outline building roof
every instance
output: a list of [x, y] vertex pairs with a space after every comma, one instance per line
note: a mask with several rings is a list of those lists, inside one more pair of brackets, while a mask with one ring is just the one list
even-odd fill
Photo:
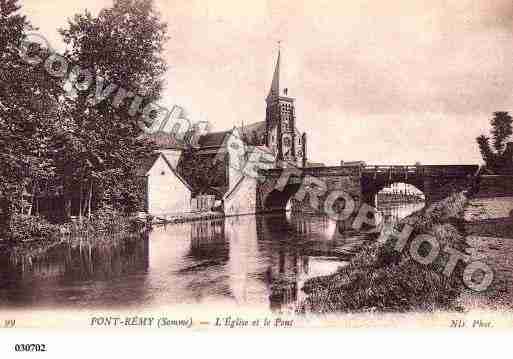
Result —
[[228, 135], [232, 132], [230, 131], [224, 131], [220, 132], [215, 132], [209, 133], [200, 137], [198, 141], [199, 146], [202, 147], [221, 147], [223, 144], [227, 135]]
[[146, 176], [148, 172], [153, 166], [156, 161], [160, 155], [160, 153], [155, 153], [151, 155], [151, 156], [140, 161], [139, 162], [136, 172], [136, 175], [142, 177]]
[[160, 149], [184, 149], [185, 147], [182, 141], [178, 140], [174, 134], [159, 131], [149, 134], [144, 134], [139, 137], [147, 139], [153, 142]]
[[261, 121], [251, 124], [247, 125], [243, 125], [240, 127], [238, 129], [242, 136], [246, 136], [249, 140], [251, 143], [252, 137], [255, 133], [260, 142], [264, 143], [262, 142], [265, 140], [266, 126], [266, 121]]
[[144, 177], [148, 175], [148, 173], [158, 159], [158, 158], [162, 157], [162, 158], [169, 168], [178, 179], [192, 192], [193, 190], [191, 186], [188, 183], [178, 172], [171, 164], [164, 154], [160, 153], [155, 153], [148, 158], [141, 161], [136, 172], [137, 176]]
[[278, 56], [272, 81], [270, 90], [268, 96], [268, 98], [281, 95], [280, 94], [280, 51], [278, 51]]

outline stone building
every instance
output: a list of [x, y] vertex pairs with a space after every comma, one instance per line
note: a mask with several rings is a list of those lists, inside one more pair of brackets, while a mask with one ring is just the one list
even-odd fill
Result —
[[[182, 212], [190, 211], [190, 205], [186, 204], [188, 198], [197, 204], [200, 196], [215, 196], [217, 208], [222, 208], [226, 215], [234, 215], [255, 213], [257, 179], [243, 170], [253, 152], [265, 153], [268, 168], [279, 167], [285, 162], [300, 167], [308, 166], [307, 157], [307, 136], [296, 128], [295, 99], [289, 96], [287, 88], [280, 89], [280, 76], [281, 56], [279, 52], [269, 92], [266, 99], [266, 111], [265, 120], [236, 127], [226, 131], [208, 133], [200, 136], [194, 146], [185, 147], [176, 142], [171, 134], [160, 132], [147, 135], [159, 148], [160, 155], [155, 158], [151, 168], [144, 173], [148, 178], [148, 203], [150, 212], [161, 212], [166, 210], [179, 211], [178, 206], [183, 205]], [[164, 176], [159, 178], [159, 172], [165, 172]], [[165, 199], [168, 197], [178, 197], [175, 199]]]
[[288, 96], [288, 88], [284, 88], [281, 93], [280, 80], [280, 53], [278, 53], [278, 57], [269, 93], [266, 99], [265, 140], [265, 144], [275, 155], [277, 161], [285, 161], [294, 164], [299, 167], [305, 167], [307, 159], [307, 150], [306, 146], [307, 138], [306, 133], [301, 133], [296, 127], [296, 122], [295, 99]]
[[142, 164], [139, 170], [139, 175], [145, 179], [146, 197], [145, 206], [147, 213], [156, 216], [177, 215], [191, 211], [191, 203], [192, 189], [185, 179], [176, 171], [176, 167], [172, 165], [174, 160], [173, 153], [169, 156], [164, 153], [159, 152], [146, 161], [146, 163]]

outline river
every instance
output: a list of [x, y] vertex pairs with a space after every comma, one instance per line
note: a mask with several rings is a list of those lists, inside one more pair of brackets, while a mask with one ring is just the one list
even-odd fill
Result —
[[[183, 304], [203, 306], [221, 305], [286, 313], [294, 311], [303, 298], [302, 285], [308, 278], [333, 273], [373, 238], [366, 234], [341, 231], [336, 223], [324, 217], [287, 215], [246, 216], [157, 227], [144, 240], [94, 244], [60, 245], [41, 254], [5, 255], [0, 257], [0, 308], [76, 309], [80, 308], [99, 309], [137, 308], [142, 309]], [[422, 208], [423, 204], [389, 204], [380, 208], [388, 225]]]

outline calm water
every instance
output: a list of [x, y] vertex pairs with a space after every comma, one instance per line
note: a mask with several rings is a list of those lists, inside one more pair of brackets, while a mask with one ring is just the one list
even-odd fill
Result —
[[[62, 245], [42, 253], [0, 256], [0, 308], [14, 307], [53, 308], [147, 308], [180, 304], [214, 305], [219, 304], [284, 312], [293, 311], [304, 296], [301, 290], [304, 281], [309, 278], [334, 272], [371, 240], [368, 235], [341, 231], [337, 223], [318, 216], [274, 216], [237, 217], [154, 228], [148, 239], [130, 242], [101, 244]], [[391, 223], [421, 208], [423, 204], [395, 205], [381, 208], [387, 222]]]

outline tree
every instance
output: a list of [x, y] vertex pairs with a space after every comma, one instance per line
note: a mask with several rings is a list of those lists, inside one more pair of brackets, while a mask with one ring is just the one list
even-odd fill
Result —
[[195, 192], [197, 192], [214, 187], [226, 187], [228, 184], [228, 180], [226, 170], [226, 165], [227, 157], [222, 161], [217, 161], [216, 156], [200, 155], [191, 148], [187, 148], [183, 153], [177, 166], [179, 172], [187, 181], [191, 186]]
[[506, 142], [513, 133], [513, 119], [508, 112], [495, 112], [493, 117], [490, 122], [492, 127], [491, 131], [493, 148], [490, 144], [490, 138], [484, 135], [477, 137], [476, 141], [479, 147], [480, 152], [487, 168], [488, 169], [495, 173], [500, 173], [504, 171], [508, 163], [512, 161], [506, 157], [510, 154], [505, 153]]
[[[9, 221], [13, 211], [20, 210], [22, 194], [28, 189], [33, 195], [38, 183], [53, 176], [54, 168], [51, 153], [53, 138], [58, 128], [60, 101], [63, 91], [57, 81], [36, 65], [30, 65], [23, 60], [19, 51], [27, 37], [27, 32], [34, 29], [25, 17], [21, 13], [17, 0], [0, 0], [0, 195], [2, 203], [3, 222]], [[32, 46], [29, 52], [42, 54], [45, 50]], [[0, 227], [7, 228], [6, 223], [0, 223]]]
[[[75, 130], [62, 140], [67, 150], [60, 162], [62, 174], [70, 178], [69, 191], [80, 192], [80, 213], [91, 206], [91, 198], [96, 198], [96, 206], [107, 206], [127, 212], [135, 210], [143, 204], [144, 196], [143, 191], [135, 191], [137, 179], [135, 173], [139, 162], [153, 153], [154, 146], [140, 137], [142, 131], [130, 114], [131, 98], [128, 94], [139, 95], [143, 98], [140, 108], [159, 99], [163, 84], [162, 78], [166, 67], [161, 55], [166, 37], [166, 24], [162, 22], [151, 0], [115, 0], [112, 7], [103, 9], [96, 18], [88, 12], [75, 15], [66, 29], [60, 30], [68, 49], [66, 56], [74, 65], [92, 72], [91, 91], [77, 86], [71, 111]], [[89, 94], [105, 87], [112, 83], [116, 90], [109, 97], [110, 101], [95, 102]], [[117, 103], [113, 100], [123, 90], [126, 97]]]
[[492, 121], [491, 119], [493, 143], [495, 149], [497, 153], [501, 153], [505, 147], [505, 141], [513, 134], [512, 128], [513, 118], [506, 112], [495, 112]]

